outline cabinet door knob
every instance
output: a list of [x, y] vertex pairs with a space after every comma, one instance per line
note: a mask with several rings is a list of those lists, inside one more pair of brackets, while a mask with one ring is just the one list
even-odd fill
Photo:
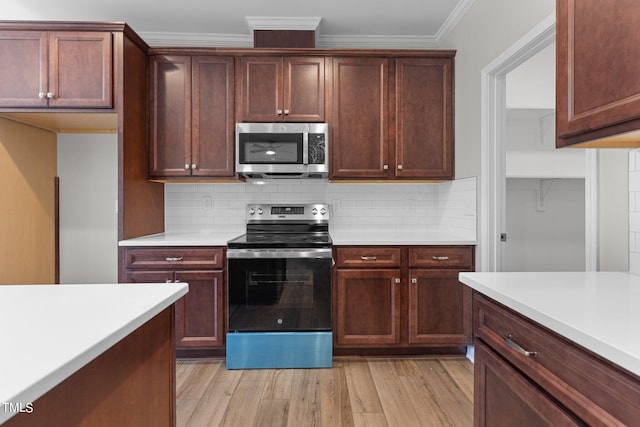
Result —
[[195, 170], [197, 167], [197, 166], [194, 162], [191, 166], [191, 169]]
[[382, 166], [384, 167], [383, 168], [384, 170], [388, 170], [389, 168], [390, 167], [386, 164]]
[[399, 170], [402, 170], [403, 168], [403, 164], [402, 166], [401, 164], [397, 166], [398, 171]]
[[411, 281], [411, 283], [416, 284], [417, 284], [417, 278], [412, 278]]
[[48, 99], [53, 99], [54, 97], [54, 93], [52, 92], [47, 92], [46, 96], [47, 96]]
[[285, 115], [289, 115], [289, 110], [287, 109], [285, 109], [284, 112]]
[[41, 99], [46, 99], [47, 96], [46, 96], [45, 92], [39, 92], [38, 96], [40, 100]]
[[279, 109], [275, 112], [277, 112], [277, 115], [282, 115], [283, 111], [280, 109]]
[[401, 283], [401, 279], [399, 278], [395, 278], [395, 282], [396, 284], [400, 284]]
[[190, 166], [189, 164], [185, 164], [185, 170], [189, 170]]

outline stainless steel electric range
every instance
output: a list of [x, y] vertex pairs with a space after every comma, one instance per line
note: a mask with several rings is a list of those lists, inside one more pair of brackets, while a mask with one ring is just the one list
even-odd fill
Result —
[[228, 268], [228, 329], [226, 347], [226, 369], [281, 368], [315, 368], [332, 366], [332, 321], [331, 304], [332, 250], [332, 242], [329, 232], [329, 207], [325, 204], [283, 205], [251, 204], [246, 209], [246, 233], [228, 242], [227, 258]]

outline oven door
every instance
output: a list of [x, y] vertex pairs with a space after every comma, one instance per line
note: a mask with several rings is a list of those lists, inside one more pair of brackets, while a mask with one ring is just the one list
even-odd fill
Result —
[[283, 332], [304, 331], [330, 331], [332, 326], [331, 311], [331, 275], [333, 262], [330, 249], [278, 249], [229, 249], [227, 253], [228, 265], [228, 332], [279, 331]]

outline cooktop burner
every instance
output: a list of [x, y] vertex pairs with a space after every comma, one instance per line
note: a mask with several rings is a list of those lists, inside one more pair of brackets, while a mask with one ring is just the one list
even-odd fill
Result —
[[275, 205], [261, 204], [259, 205], [248, 205], [246, 215], [247, 223], [246, 234], [231, 240], [227, 243], [229, 249], [250, 248], [324, 248], [331, 247], [332, 241], [328, 231], [328, 206], [324, 204], [292, 205]]

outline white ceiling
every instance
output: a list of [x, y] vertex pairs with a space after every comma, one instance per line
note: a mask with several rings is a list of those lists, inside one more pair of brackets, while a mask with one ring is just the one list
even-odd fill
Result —
[[0, 20], [118, 21], [127, 23], [151, 45], [248, 46], [252, 44], [251, 30], [245, 17], [316, 17], [321, 18], [317, 31], [317, 47], [356, 47], [365, 46], [419, 48], [437, 47], [445, 34], [472, 4], [473, 0], [233, 0], [3, 0], [0, 10]]

